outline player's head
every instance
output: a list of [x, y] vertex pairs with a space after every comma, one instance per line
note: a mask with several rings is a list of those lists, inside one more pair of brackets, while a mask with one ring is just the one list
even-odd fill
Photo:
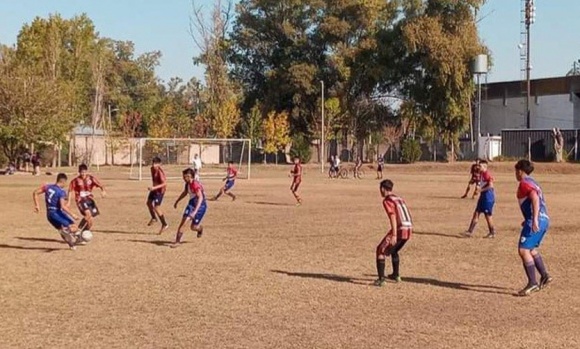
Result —
[[480, 160], [479, 162], [479, 166], [481, 170], [482, 171], [483, 171], [487, 170], [488, 162], [485, 160]]
[[56, 183], [59, 187], [63, 188], [66, 186], [68, 179], [67, 175], [64, 173], [59, 173], [56, 178]]
[[294, 164], [296, 164], [300, 163], [300, 158], [297, 156], [295, 156], [293, 160], [294, 162]]
[[515, 175], [517, 180], [520, 181], [526, 176], [531, 174], [534, 170], [534, 166], [533, 165], [530, 161], [522, 159], [518, 161], [515, 165]]
[[475, 160], [475, 164], [478, 165], [480, 164], [481, 160], [482, 159], [476, 158]]
[[394, 184], [391, 180], [387, 179], [384, 179], [384, 180], [380, 182], [380, 191], [382, 196], [385, 197], [393, 190]]
[[88, 170], [88, 166], [85, 164], [80, 164], [78, 168], [78, 173], [82, 176], [80, 177], [85, 177], [87, 174]]
[[230, 168], [234, 166], [234, 162], [232, 161], [228, 161], [228, 168]]
[[155, 167], [159, 167], [157, 166], [161, 165], [161, 161], [160, 157], [156, 156], [152, 158], [152, 165]]
[[184, 181], [189, 183], [193, 181], [195, 177], [195, 170], [191, 168], [188, 168], [184, 170], [183, 169], [182, 173]]

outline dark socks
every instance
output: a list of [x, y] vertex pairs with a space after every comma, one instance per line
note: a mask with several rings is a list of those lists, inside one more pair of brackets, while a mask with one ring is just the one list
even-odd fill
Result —
[[163, 226], [167, 226], [167, 223], [165, 219], [164, 215], [160, 215], [159, 218]]
[[492, 226], [488, 227], [489, 229], [489, 234], [491, 235], [495, 235], [495, 228]]
[[79, 230], [81, 231], [85, 230], [87, 225], [87, 221], [84, 218], [80, 221], [79, 226]]
[[174, 242], [178, 243], [181, 243], [182, 238], [183, 234], [182, 232], [177, 232], [176, 237], [176, 241]]
[[546, 277], [548, 274], [542, 258], [540, 254], [535, 254], [537, 255], [533, 256], [535, 266], [538, 271], [542, 277]]
[[385, 260], [383, 259], [377, 259], [376, 262], [378, 278], [380, 279], [384, 279], [385, 277]]
[[399, 257], [398, 253], [391, 255], [392, 266], [393, 268], [393, 275], [394, 277], [398, 277], [399, 275]]
[[473, 233], [474, 230], [477, 224], [477, 222], [476, 221], [472, 221], [470, 224], [468, 231], [469, 233]]
[[537, 283], [536, 274], [535, 264], [532, 260], [532, 262], [524, 262], [524, 267], [526, 274], [528, 278], [528, 284], [529, 286], [539, 284]]
[[151, 208], [149, 208], [149, 212], [151, 217], [151, 220], [156, 220], [156, 216], [155, 211]]

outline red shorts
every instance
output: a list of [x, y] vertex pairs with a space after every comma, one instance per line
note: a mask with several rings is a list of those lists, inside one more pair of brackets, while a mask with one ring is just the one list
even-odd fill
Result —
[[[391, 241], [392, 235], [392, 231], [389, 232], [381, 241], [377, 247], [377, 253], [384, 255], [390, 255], [390, 250], [394, 247]], [[410, 239], [412, 232], [412, 230], [408, 228], [404, 229], [398, 230], [397, 238], [397, 242], [406, 241]]]
[[291, 190], [296, 191], [297, 191], [301, 183], [301, 180], [296, 180], [292, 182], [291, 186]]

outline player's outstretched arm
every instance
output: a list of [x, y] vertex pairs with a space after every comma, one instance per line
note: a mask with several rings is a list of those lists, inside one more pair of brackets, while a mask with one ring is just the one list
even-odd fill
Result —
[[38, 200], [38, 196], [46, 192], [44, 186], [43, 186], [39, 188], [35, 190], [34, 190], [32, 195], [34, 204], [34, 212], [38, 213], [40, 210], [39, 202]]
[[177, 199], [174, 204], [174, 208], [177, 208], [178, 203], [188, 194], [187, 190], [184, 190]]
[[97, 178], [93, 177], [93, 181], [94, 181], [96, 187], [98, 187], [101, 191], [101, 197], [106, 197], [106, 192], [105, 188]]
[[67, 202], [69, 203], [73, 200], [72, 199], [74, 188], [74, 181], [75, 180], [71, 181], [69, 185], [68, 192]]

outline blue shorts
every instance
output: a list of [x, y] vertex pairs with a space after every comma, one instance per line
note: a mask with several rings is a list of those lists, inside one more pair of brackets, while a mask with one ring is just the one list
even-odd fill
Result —
[[496, 201], [479, 200], [476, 207], [475, 212], [480, 213], [491, 216], [493, 212], [493, 208]]
[[199, 225], [201, 222], [206, 212], [207, 208], [207, 206], [205, 200], [203, 202], [200, 207], [195, 216], [191, 216], [195, 209], [196, 205], [197, 202], [194, 200], [190, 200], [187, 206], [184, 211], [183, 216], [183, 217], [187, 217], [191, 219], [194, 225]]
[[48, 211], [47, 218], [50, 224], [55, 228], [59, 230], [64, 229], [62, 228], [67, 228], [72, 224], [74, 223], [74, 219], [73, 221], [65, 212], [58, 210], [54, 210], [52, 211]]
[[154, 191], [150, 191], [148, 196], [147, 201], [153, 203], [153, 206], [160, 206], [162, 203], [164, 196], [164, 195], [165, 194]]
[[539, 247], [549, 227], [549, 219], [540, 217], [539, 222], [539, 231], [535, 232], [532, 231], [532, 220], [526, 220], [522, 229], [520, 236], [519, 247], [525, 249], [531, 250]]
[[224, 190], [227, 191], [229, 190], [234, 186], [235, 182], [234, 180], [226, 180], [224, 187]]

